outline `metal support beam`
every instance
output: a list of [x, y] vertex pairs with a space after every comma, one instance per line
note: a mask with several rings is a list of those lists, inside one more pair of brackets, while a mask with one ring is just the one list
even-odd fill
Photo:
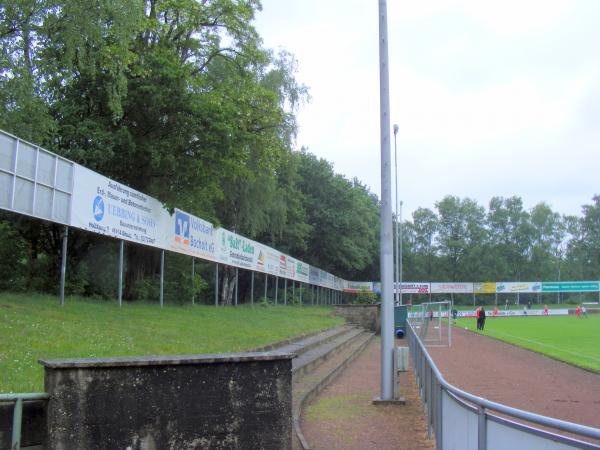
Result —
[[164, 265], [165, 251], [161, 249], [161, 253], [160, 274], [160, 304], [161, 308], [163, 307], [164, 303]]
[[265, 304], [267, 301], [267, 296], [268, 280], [268, 276], [269, 275], [265, 274], [265, 279], [264, 294], [264, 298]]
[[215, 306], [218, 306], [219, 283], [219, 265], [220, 264], [216, 263], [215, 268]]
[[292, 281], [292, 304], [296, 303], [295, 302], [295, 281]]
[[118, 303], [121, 308], [122, 305], [122, 300], [123, 280], [123, 276], [124, 254], [124, 241], [121, 239], [119, 249], [119, 258], [118, 289]]
[[288, 278], [284, 279], [284, 305], [287, 305], [287, 279]]
[[275, 293], [275, 305], [279, 304], [278, 303], [278, 283], [279, 285], [278, 277], [276, 276]]
[[253, 305], [254, 301], [254, 271], [252, 271], [251, 274], [251, 305]]
[[192, 305], [196, 304], [195, 303], [195, 282], [194, 284], [195, 278], [195, 257], [192, 257]]
[[61, 269], [60, 280], [60, 292], [59, 290], [60, 307], [64, 306], [64, 295], [65, 287], [66, 271], [67, 255], [68, 233], [69, 227], [65, 226], [62, 243]]
[[11, 450], [20, 450], [21, 440], [22, 414], [23, 406], [23, 399], [19, 398], [15, 402], [13, 416], [13, 423], [11, 445]]
[[235, 277], [235, 306], [239, 305], [238, 304], [238, 269], [236, 266]]

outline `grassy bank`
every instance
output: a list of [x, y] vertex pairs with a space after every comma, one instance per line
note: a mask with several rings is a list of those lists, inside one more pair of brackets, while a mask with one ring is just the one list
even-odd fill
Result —
[[299, 335], [332, 327], [343, 323], [343, 319], [330, 316], [330, 308], [281, 306], [262, 307], [166, 306], [162, 309], [156, 304], [125, 303], [120, 309], [115, 303], [69, 297], [62, 309], [59, 305], [56, 297], [34, 294], [4, 294], [0, 295], [0, 392], [30, 392], [43, 390], [43, 369], [37, 361], [41, 358], [96, 357], [140, 355], [193, 354], [243, 351]]

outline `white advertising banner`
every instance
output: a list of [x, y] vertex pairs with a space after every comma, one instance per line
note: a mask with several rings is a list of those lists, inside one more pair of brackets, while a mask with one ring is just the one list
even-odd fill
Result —
[[417, 283], [408, 282], [406, 283], [401, 283], [402, 287], [402, 294], [430, 294], [430, 284], [421, 282]]
[[242, 236], [221, 228], [216, 232], [218, 244], [217, 247], [218, 256], [217, 260], [222, 263], [236, 267], [253, 270], [257, 265], [259, 255], [258, 244], [255, 242]]
[[431, 282], [431, 294], [442, 293], [444, 294], [449, 293], [455, 293], [459, 294], [464, 293], [470, 294], [473, 293], [473, 283], [463, 282], [455, 282], [437, 283]]
[[171, 217], [159, 201], [127, 186], [109, 179], [80, 165], [74, 165], [74, 172], [71, 217], [70, 224], [75, 227], [125, 240], [162, 248], [168, 248], [164, 238], [169, 234], [171, 221]]
[[496, 287], [496, 293], [538, 293], [542, 291], [542, 282], [497, 282]]
[[169, 244], [168, 249], [200, 258], [212, 261], [218, 261], [216, 245], [216, 240], [217, 231], [211, 223], [175, 208], [175, 212], [171, 218], [171, 226], [169, 234], [165, 239]]
[[255, 269], [259, 271], [274, 275], [279, 276], [280, 268], [281, 263], [280, 258], [281, 253], [267, 246], [252, 241], [256, 246], [258, 254]]
[[348, 281], [345, 290], [348, 292], [352, 292], [356, 293], [363, 292], [370, 292], [372, 289], [372, 282], [356, 282]]
[[[544, 313], [543, 309], [518, 309], [506, 310], [496, 309], [489, 307], [491, 308], [486, 308], [486, 319], [490, 318], [499, 317], [533, 316], [541, 316], [550, 315], [554, 316], [563, 315], [569, 315], [569, 309], [549, 309], [547, 314]], [[476, 310], [462, 310], [457, 312], [457, 317], [476, 317]]]
[[308, 284], [309, 280], [310, 266], [307, 264], [301, 261], [297, 260], [295, 260], [295, 264], [296, 268], [295, 273], [295, 280], [303, 282]]

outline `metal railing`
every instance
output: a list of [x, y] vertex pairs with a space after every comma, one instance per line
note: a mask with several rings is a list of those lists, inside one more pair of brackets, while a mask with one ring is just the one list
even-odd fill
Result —
[[21, 432], [23, 412], [23, 403], [26, 401], [31, 401], [48, 400], [49, 396], [47, 393], [17, 393], [13, 394], [0, 394], [0, 404], [5, 403], [14, 403], [12, 432], [11, 437], [11, 450], [20, 450], [21, 446]]
[[[407, 336], [418, 388], [426, 413], [429, 437], [435, 436], [437, 449], [452, 450], [491, 450], [502, 449], [515, 450], [525, 448], [533, 450], [542, 449], [600, 449], [600, 445], [580, 440], [584, 438], [600, 441], [600, 429], [556, 419], [511, 407], [479, 397], [457, 388], [446, 381], [434, 363], [425, 346], [411, 325], [407, 322]], [[577, 436], [570, 437], [540, 428], [543, 427]], [[525, 421], [535, 425], [524, 424], [520, 421]]]

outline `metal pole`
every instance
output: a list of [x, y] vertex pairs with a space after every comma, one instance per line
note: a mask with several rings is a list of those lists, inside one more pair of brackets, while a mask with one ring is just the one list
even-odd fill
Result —
[[264, 296], [264, 300], [266, 303], [267, 299], [267, 294], [268, 280], [268, 276], [265, 272], [265, 279]]
[[195, 276], [195, 257], [192, 257], [192, 300], [192, 305], [196, 304], [195, 303], [195, 282], [194, 284]]
[[398, 195], [398, 178], [397, 155], [397, 134], [400, 127], [396, 124], [393, 125], [394, 141], [395, 165], [395, 208], [396, 216], [395, 239], [396, 243], [395, 260], [395, 285], [394, 294], [395, 305], [399, 305], [399, 259], [399, 222]]
[[276, 276], [275, 293], [275, 305], [279, 304], [278, 303], [278, 283], [279, 285], [278, 277]]
[[21, 445], [22, 414], [23, 406], [23, 398], [18, 398], [15, 403], [13, 413], [13, 425], [11, 441], [11, 449], [15, 450], [19, 450]]
[[402, 291], [403, 269], [403, 257], [402, 232], [403, 228], [402, 223], [402, 211], [403, 203], [404, 202], [400, 201], [399, 216], [399, 239], [400, 243], [399, 244], [399, 273], [400, 271], [399, 280], [399, 304], [403, 306]]
[[252, 271], [251, 274], [251, 305], [253, 305], [254, 291], [254, 271]]
[[294, 304], [295, 300], [295, 281], [292, 280], [292, 304]]
[[393, 327], [393, 292], [391, 288], [393, 283], [393, 248], [391, 198], [390, 135], [389, 98], [388, 36], [387, 29], [387, 0], [379, 0], [379, 56], [380, 78], [380, 133], [381, 155], [381, 236], [380, 248], [381, 280], [381, 394], [381, 400], [393, 400], [392, 354], [394, 342]]
[[299, 282], [300, 301], [300, 306], [304, 305], [303, 304], [303, 297], [302, 299], [303, 293], [302, 284], [303, 283]]
[[235, 306], [239, 305], [238, 304], [238, 269], [236, 266], [235, 277]]
[[124, 252], [124, 241], [122, 240], [120, 241], [119, 256], [119, 262], [118, 285], [118, 303], [121, 308], [122, 305], [122, 298], [123, 278], [123, 274]]
[[284, 281], [284, 305], [287, 305], [287, 278], [285, 278]]
[[215, 269], [215, 306], [218, 306], [218, 302], [219, 282], [219, 265], [217, 262]]
[[68, 226], [65, 226], [63, 237], [62, 248], [61, 266], [60, 283], [60, 289], [59, 293], [60, 303], [60, 307], [64, 306], [64, 295], [65, 287], [66, 269], [67, 255], [68, 233]]
[[311, 289], [311, 305], [314, 305], [314, 285], [310, 285]]
[[160, 276], [160, 304], [161, 308], [163, 307], [164, 303], [164, 263], [165, 251], [161, 249], [161, 255]]

